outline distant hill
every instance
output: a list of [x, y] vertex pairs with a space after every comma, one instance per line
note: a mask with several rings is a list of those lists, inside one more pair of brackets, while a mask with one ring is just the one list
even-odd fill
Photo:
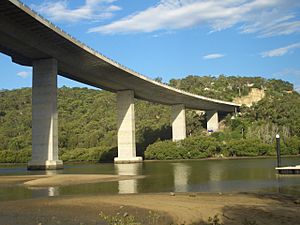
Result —
[[[196, 76], [188, 76], [182, 79], [171, 79], [169, 85], [196, 94], [219, 99], [229, 101], [249, 95], [254, 88], [264, 91], [265, 97], [250, 107], [242, 107], [240, 115], [234, 122], [230, 120], [231, 116], [225, 118], [226, 129], [225, 133], [240, 133], [242, 127], [245, 138], [259, 133], [271, 135], [272, 132], [279, 131], [284, 132], [285, 137], [300, 137], [300, 94], [294, 91], [291, 83], [279, 80], [269, 80], [258, 77], [227, 77], [222, 75], [218, 77], [206, 76], [202, 77]], [[84, 88], [72, 88], [62, 87], [58, 91], [59, 135], [59, 147], [61, 157], [65, 160], [86, 160], [111, 159], [116, 153], [117, 140], [116, 123], [116, 105], [115, 94], [104, 91]], [[24, 88], [15, 90], [1, 90], [0, 95], [0, 162], [12, 161], [26, 161], [30, 154], [31, 144], [31, 88]], [[152, 103], [136, 100], [135, 112], [136, 116], [136, 138], [140, 155], [151, 144], [158, 140], [171, 139], [170, 114], [170, 107]], [[187, 110], [187, 131], [188, 135], [202, 134], [205, 129], [205, 118], [200, 114], [192, 110]], [[267, 137], [258, 137], [265, 141]], [[264, 129], [271, 130], [266, 133]]]
[[248, 77], [228, 76], [220, 75], [219, 77], [209, 76], [196, 76], [190, 75], [185, 78], [181, 79], [174, 79], [170, 80], [170, 85], [177, 88], [185, 90], [189, 92], [208, 97], [210, 97], [233, 102], [234, 98], [248, 95], [252, 88], [256, 88], [260, 90], [264, 90], [278, 92], [284, 92], [293, 91], [293, 84], [285, 81], [272, 79], [267, 79], [260, 77]]

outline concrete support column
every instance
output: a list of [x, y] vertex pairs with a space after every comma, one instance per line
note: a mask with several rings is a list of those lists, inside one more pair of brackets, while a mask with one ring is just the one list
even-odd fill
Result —
[[58, 126], [57, 103], [57, 61], [54, 59], [41, 59], [33, 62], [33, 73], [32, 96], [32, 159], [28, 164], [28, 169], [32, 170], [59, 169], [63, 167], [62, 161], [58, 159]]
[[218, 112], [216, 111], [206, 111], [207, 125], [207, 129], [208, 131], [212, 131], [213, 132], [218, 131], [219, 127], [218, 116]]
[[173, 105], [172, 108], [171, 116], [172, 128], [172, 137], [173, 141], [177, 141], [182, 140], [186, 138], [186, 129], [185, 110], [185, 106], [182, 104], [178, 104], [180, 105]]
[[118, 157], [114, 159], [114, 163], [129, 163], [142, 162], [142, 157], [136, 157], [136, 152], [135, 131], [135, 127], [134, 104], [134, 92], [131, 90], [127, 90], [123, 91], [117, 91], [117, 114], [118, 114], [117, 118], [118, 138]]

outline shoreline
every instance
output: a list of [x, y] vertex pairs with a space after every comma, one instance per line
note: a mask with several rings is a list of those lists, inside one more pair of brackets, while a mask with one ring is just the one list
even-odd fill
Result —
[[[142, 162], [168, 162], [190, 161], [203, 161], [226, 160], [230, 160], [249, 159], [268, 159], [275, 158], [276, 160], [276, 155], [272, 156], [245, 156], [225, 157], [212, 157], [208, 158], [190, 159], [180, 159], [160, 160], [154, 160], [144, 159]], [[62, 163], [66, 164], [64, 165], [81, 164], [113, 164], [113, 162], [107, 162], [89, 161], [67, 161]], [[7, 166], [22, 165], [27, 166], [27, 163], [0, 163], [0, 166]], [[281, 158], [295, 158], [300, 157], [300, 154], [296, 155], [281, 155]]]
[[115, 217], [121, 214], [121, 218], [127, 216], [131, 216], [137, 221], [143, 221], [143, 224], [208, 224], [208, 218], [217, 216], [221, 223], [226, 225], [230, 224], [235, 225], [240, 224], [244, 221], [251, 221], [255, 224], [270, 224], [274, 225], [285, 224], [297, 224], [300, 220], [300, 199], [295, 197], [285, 195], [277, 194], [245, 193], [226, 194], [206, 193], [175, 193], [173, 196], [168, 193], [150, 193], [146, 194], [99, 195], [81, 196], [54, 197], [11, 201], [3, 201], [0, 205], [0, 221], [6, 224], [23, 224], [33, 224], [33, 222], [44, 224], [81, 224], [105, 224], [99, 215], [102, 213], [108, 217]]
[[[212, 157], [208, 158], [190, 159], [179, 159], [161, 160], [144, 160], [144, 162], [172, 162], [189, 161], [209, 161], [226, 160], [231, 160], [248, 159], [272, 159], [272, 158], [276, 159], [276, 156], [238, 156], [234, 157]], [[295, 158], [300, 157], [300, 154], [296, 155], [286, 155], [280, 157], [282, 158]]]

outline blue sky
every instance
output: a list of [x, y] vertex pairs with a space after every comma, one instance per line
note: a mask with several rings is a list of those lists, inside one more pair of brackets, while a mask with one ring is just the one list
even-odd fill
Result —
[[[190, 75], [220, 75], [259, 76], [286, 80], [292, 82], [297, 90], [300, 90], [300, 1], [296, 0], [157, 0], [54, 0], [23, 0], [23, 2], [73, 36], [107, 56], [132, 69], [151, 78], [162, 77], [164, 82], [168, 82], [171, 78], [180, 78]], [[9, 57], [0, 53], [0, 65], [1, 69], [0, 84], [0, 89], [11, 89], [31, 86], [31, 68], [19, 66], [12, 63]], [[59, 77], [59, 86], [84, 86], [84, 85]]]

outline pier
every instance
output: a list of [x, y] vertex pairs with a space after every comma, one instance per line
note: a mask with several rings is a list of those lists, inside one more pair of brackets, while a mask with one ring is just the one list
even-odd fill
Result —
[[296, 165], [296, 166], [278, 167], [274, 168], [278, 171], [278, 174], [300, 174], [300, 165]]

